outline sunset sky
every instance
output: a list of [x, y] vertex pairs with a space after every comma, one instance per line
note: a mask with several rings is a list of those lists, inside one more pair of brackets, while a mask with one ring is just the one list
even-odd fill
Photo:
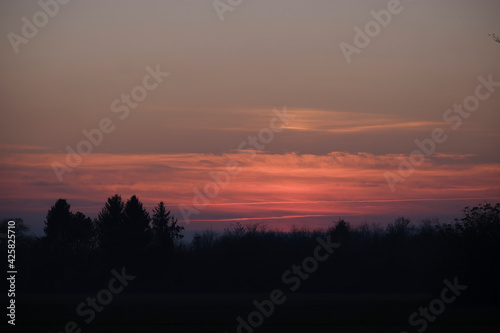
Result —
[[[364, 222], [386, 224], [402, 214], [417, 223], [424, 217], [440, 217], [444, 223], [459, 215], [464, 206], [486, 202], [500, 202], [500, 45], [487, 35], [500, 32], [500, 0], [401, 1], [396, 14], [376, 34], [347, 61], [340, 43], [356, 46], [355, 29], [375, 20], [372, 12], [387, 11], [390, 1], [332, 0], [244, 0], [230, 9], [219, 14], [211, 1], [193, 0], [162, 1], [156, 0], [74, 0], [53, 10], [52, 17], [29, 38], [23, 37], [23, 24], [44, 17], [34, 14], [42, 10], [37, 1], [8, 1], [0, 3], [1, 58], [0, 97], [0, 217], [22, 217], [36, 233], [41, 231], [48, 208], [63, 197], [77, 210], [94, 217], [109, 196], [119, 193], [125, 200], [135, 193], [150, 211], [160, 200], [181, 220], [185, 220], [179, 206], [196, 209], [185, 226], [190, 230], [214, 229], [221, 230], [233, 221], [264, 223], [270, 228], [287, 229], [291, 226], [325, 227], [342, 217], [356, 225]], [[204, 207], [194, 207], [195, 192], [214, 186], [213, 174], [227, 174], [228, 162], [238, 168]], [[67, 165], [67, 148], [88, 147], [84, 133], [100, 128], [107, 130], [75, 166]], [[410, 171], [398, 170], [418, 147], [415, 141], [430, 143], [434, 135], [434, 149]], [[387, 175], [398, 175], [399, 183], [388, 185]], [[72, 168], [58, 177], [53, 166]], [[13, 46], [13, 33], [25, 41]], [[140, 100], [126, 102], [127, 95], [140, 96]], [[472, 111], [453, 108], [465, 103]], [[260, 139], [252, 149], [249, 137]]]

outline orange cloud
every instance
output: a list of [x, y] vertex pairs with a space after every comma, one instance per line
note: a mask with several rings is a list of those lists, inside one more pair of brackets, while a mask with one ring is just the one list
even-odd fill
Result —
[[500, 164], [475, 164], [468, 162], [466, 157], [440, 154], [438, 163], [430, 158], [392, 194], [383, 175], [386, 170], [395, 171], [399, 164], [398, 155], [376, 155], [365, 153], [351, 154], [340, 152], [333, 152], [327, 155], [295, 154], [256, 154], [254, 159], [248, 162], [249, 153], [211, 154], [126, 155], [96, 154], [86, 156], [84, 162], [71, 173], [65, 175], [63, 183], [59, 183], [49, 164], [55, 160], [62, 160], [65, 155], [37, 153], [5, 155], [0, 164], [0, 169], [3, 175], [0, 210], [4, 211], [16, 208], [21, 214], [26, 209], [44, 213], [57, 198], [67, 198], [74, 207], [89, 214], [96, 214], [108, 196], [118, 193], [126, 198], [136, 193], [149, 208], [163, 200], [182, 219], [176, 207], [180, 204], [193, 206], [194, 188], [204, 192], [204, 185], [215, 182], [209, 174], [224, 171], [228, 161], [236, 161], [240, 168], [240, 174], [231, 177], [228, 185], [220, 188], [218, 195], [211, 199], [208, 206], [190, 219], [210, 225], [230, 221], [266, 221], [274, 225], [283, 226], [302, 221], [315, 224], [341, 216], [412, 215], [445, 215], [450, 212], [445, 210], [465, 202], [476, 203], [482, 200], [500, 200]]

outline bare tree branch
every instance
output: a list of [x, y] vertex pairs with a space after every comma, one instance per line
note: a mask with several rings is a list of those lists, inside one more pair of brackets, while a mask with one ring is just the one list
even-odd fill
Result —
[[496, 42], [500, 43], [500, 36], [497, 35], [493, 33], [488, 35], [491, 37], [492, 37], [492, 39]]

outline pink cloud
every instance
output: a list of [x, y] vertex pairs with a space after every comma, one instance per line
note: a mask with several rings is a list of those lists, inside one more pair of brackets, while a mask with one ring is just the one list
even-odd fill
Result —
[[384, 171], [396, 171], [399, 164], [398, 155], [376, 155], [365, 153], [351, 154], [340, 152], [333, 152], [327, 155], [295, 154], [256, 154], [254, 160], [248, 161], [249, 154], [242, 153], [222, 154], [117, 155], [97, 154], [86, 156], [84, 162], [71, 173], [64, 174], [64, 183], [59, 183], [50, 165], [55, 160], [64, 161], [64, 154], [7, 154], [0, 164], [0, 169], [4, 175], [3, 186], [0, 195], [4, 203], [0, 209], [5, 210], [15, 204], [20, 213], [34, 200], [33, 208], [45, 213], [49, 207], [35, 203], [41, 200], [45, 203], [64, 197], [71, 201], [88, 203], [73, 207], [89, 214], [96, 214], [108, 196], [118, 193], [126, 198], [136, 193], [149, 208], [163, 200], [181, 217], [176, 208], [178, 204], [193, 205], [194, 189], [202, 190], [207, 183], [214, 182], [209, 173], [223, 171], [228, 161], [236, 161], [242, 170], [238, 175], [231, 177], [230, 181], [200, 214], [192, 217], [193, 221], [203, 222], [208, 225], [231, 221], [265, 221], [281, 226], [290, 225], [298, 221], [316, 224], [342, 216], [406, 215], [423, 214], [433, 215], [450, 213], [438, 210], [458, 202], [477, 202], [483, 200], [498, 200], [500, 192], [500, 164], [473, 164], [453, 155], [441, 155], [439, 166], [430, 158], [392, 194], [384, 177]]

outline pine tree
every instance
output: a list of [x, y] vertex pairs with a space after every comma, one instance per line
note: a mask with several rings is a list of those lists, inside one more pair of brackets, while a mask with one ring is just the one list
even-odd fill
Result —
[[178, 220], [172, 215], [170, 211], [167, 211], [163, 201], [162, 201], [153, 210], [153, 217], [152, 219], [153, 231], [155, 238], [156, 243], [163, 248], [172, 249], [177, 240], [182, 239], [184, 237], [181, 233], [184, 227], [177, 225]]
[[108, 198], [107, 201], [98, 216], [96, 223], [99, 247], [106, 253], [111, 254], [117, 252], [120, 246], [120, 239], [122, 238], [123, 234], [122, 230], [124, 222], [124, 204], [120, 195], [117, 194], [112, 197]]
[[143, 205], [134, 194], [127, 202], [124, 209], [124, 241], [135, 250], [140, 250], [144, 248], [150, 239], [150, 227], [151, 219], [147, 211], [143, 207]]
[[51, 249], [63, 249], [67, 244], [69, 240], [70, 228], [72, 217], [70, 206], [65, 199], [58, 199], [48, 212], [46, 217], [44, 230], [48, 244]]

